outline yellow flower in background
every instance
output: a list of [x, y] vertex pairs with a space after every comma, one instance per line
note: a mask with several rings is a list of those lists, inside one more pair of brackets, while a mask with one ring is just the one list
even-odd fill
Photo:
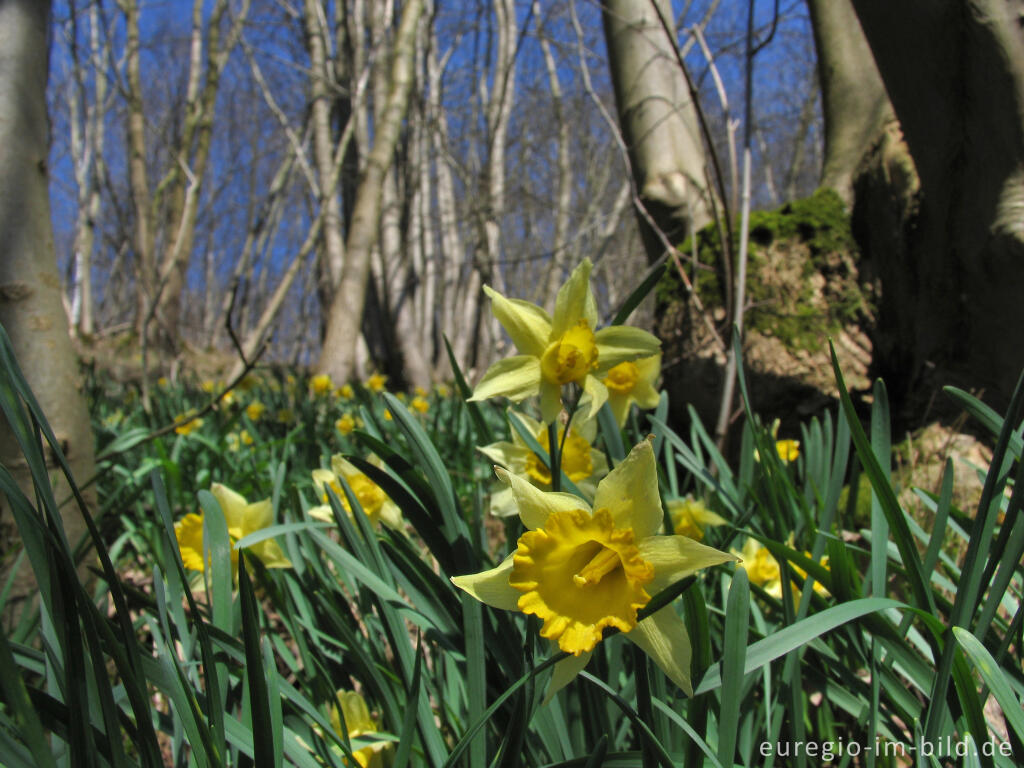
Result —
[[237, 386], [240, 391], [247, 392], [258, 386], [261, 382], [260, 377], [252, 373], [249, 373], [244, 376]]
[[[609, 467], [605, 454], [592, 446], [597, 434], [597, 420], [583, 420], [576, 416], [564, 441], [565, 426], [560, 426], [558, 434], [562, 450], [561, 469], [586, 498], [593, 499], [600, 479], [608, 474]], [[524, 478], [541, 490], [551, 490], [551, 472], [539, 456], [529, 448], [517, 429], [511, 428], [512, 442], [504, 441], [477, 448], [481, 453], [513, 474]], [[506, 485], [491, 496], [490, 513], [499, 516], [512, 516], [518, 514], [512, 487]], [[548, 428], [536, 420], [518, 412], [510, 411], [509, 418], [515, 420], [546, 449], [548, 448]]]
[[628, 416], [630, 405], [635, 402], [641, 409], [652, 409], [657, 407], [660, 397], [655, 385], [661, 369], [661, 353], [650, 357], [620, 363], [609, 370], [603, 381], [608, 391], [608, 402], [615, 418], [620, 427], [624, 425]]
[[319, 396], [328, 394], [333, 388], [333, 384], [331, 378], [328, 374], [317, 374], [310, 379], [310, 389], [313, 395]]
[[175, 418], [175, 422], [184, 422], [175, 427], [174, 432], [180, 435], [187, 435], [200, 428], [203, 423], [203, 419], [195, 417], [196, 409], [190, 409], [184, 413], [178, 414]]
[[[338, 735], [347, 734], [349, 739], [354, 739], [377, 732], [377, 725], [371, 716], [365, 699], [355, 691], [337, 690], [337, 705], [330, 710], [330, 723]], [[392, 742], [378, 741], [367, 746], [353, 750], [353, 756], [360, 768], [385, 768], [393, 763]], [[345, 730], [341, 730], [343, 717]]]
[[246, 413], [249, 419], [253, 421], [257, 421], [262, 417], [266, 410], [266, 406], [257, 400], [249, 403], [246, 407]]
[[[338, 478], [344, 478], [373, 526], [382, 523], [395, 530], [401, 530], [402, 520], [400, 509], [377, 484], [341, 456], [336, 454], [331, 459], [331, 469], [318, 469], [311, 471], [317, 497], [321, 500], [321, 504], [308, 510], [311, 517], [328, 522], [335, 522], [327, 493], [328, 487], [333, 491], [348, 514], [352, 517], [352, 509]], [[375, 456], [371, 456], [369, 461], [376, 466], [382, 466], [380, 460]]]
[[731, 550], [734, 555], [738, 555], [742, 561], [740, 567], [744, 568], [747, 572], [750, 583], [760, 586], [770, 595], [777, 598], [782, 598], [781, 572], [778, 562], [768, 549], [755, 539], [749, 537], [744, 544], [742, 551]]
[[416, 386], [414, 389], [414, 395], [421, 398], [425, 398], [428, 396], [428, 392], [424, 388], [420, 386]]
[[164, 389], [168, 388], [171, 385], [167, 377], [162, 376], [157, 379], [157, 384], [159, 388]]
[[384, 419], [389, 422], [393, 420], [393, 417], [391, 412], [389, 409], [385, 409], [383, 416]]
[[226, 439], [229, 450], [236, 453], [242, 445], [248, 446], [254, 444], [254, 439], [247, 430], [243, 429], [240, 433], [231, 432], [226, 435]]
[[208, 379], [203, 381], [200, 386], [202, 391], [206, 393], [213, 393], [217, 386], [216, 382], [212, 380]]
[[366, 380], [365, 384], [366, 388], [376, 393], [384, 392], [388, 376], [375, 372]]
[[288, 424], [295, 421], [295, 415], [291, 408], [284, 408], [277, 411], [276, 416], [276, 421], [283, 424]]
[[337, 391], [337, 395], [342, 398], [347, 399], [352, 399], [354, 396], [354, 391], [351, 385], [346, 383], [340, 387]]
[[597, 330], [597, 307], [590, 283], [591, 262], [586, 258], [573, 272], [559, 291], [553, 318], [541, 307], [522, 300], [506, 298], [488, 286], [483, 289], [492, 301], [492, 310], [521, 354], [495, 362], [477, 385], [470, 400], [477, 401], [503, 396], [517, 403], [533, 395], [539, 395], [543, 423], [553, 423], [561, 409], [561, 389], [564, 384], [575, 383], [582, 388], [584, 395], [582, 402], [588, 404], [587, 419], [592, 418], [608, 398], [608, 389], [602, 381], [611, 369], [624, 362], [652, 356], [658, 352], [660, 343], [653, 335], [639, 329], [625, 326], [613, 326]]
[[798, 440], [791, 439], [776, 440], [776, 450], [781, 460], [786, 463], [790, 463], [796, 460], [799, 456], [799, 452], [800, 444]]
[[350, 414], [346, 413], [336, 420], [335, 425], [336, 429], [343, 435], [349, 435], [356, 427], [356, 421]]
[[449, 387], [445, 384], [441, 383], [436, 386], [435, 390], [441, 398], [447, 398], [450, 393]]
[[708, 509], [702, 500], [694, 500], [690, 495], [683, 499], [673, 499], [666, 502], [671, 521], [672, 520], [675, 534], [686, 536], [697, 541], [702, 541], [704, 537], [704, 528], [711, 526], [727, 525], [728, 521]]
[[413, 399], [410, 404], [412, 408], [422, 414], [426, 414], [430, 407], [429, 401], [423, 396], [418, 394]]
[[498, 476], [510, 485], [525, 532], [518, 540], [516, 550], [497, 567], [488, 571], [451, 578], [454, 584], [490, 606], [535, 615], [543, 621], [541, 635], [573, 656], [557, 663], [547, 699], [581, 672], [606, 627], [615, 627], [639, 647], [683, 690], [691, 695], [690, 670], [691, 646], [683, 621], [671, 604], [638, 623], [637, 614], [657, 592], [698, 570], [735, 559], [731, 556], [679, 535], [659, 535], [663, 518], [652, 442], [643, 441], [597, 485], [593, 507], [575, 495], [563, 493], [545, 493], [526, 480], [499, 469]]
[[[237, 577], [238, 559], [239, 555], [235, 543], [248, 535], [273, 524], [273, 507], [269, 499], [250, 504], [240, 494], [221, 484], [215, 482], [209, 489], [222, 509], [232, 547], [231, 551], [232, 571]], [[183, 563], [189, 570], [204, 571], [205, 567], [203, 555], [203, 514], [189, 513], [175, 525], [175, 533]], [[248, 550], [262, 561], [267, 568], [285, 568], [293, 566], [272, 537], [252, 545]]]

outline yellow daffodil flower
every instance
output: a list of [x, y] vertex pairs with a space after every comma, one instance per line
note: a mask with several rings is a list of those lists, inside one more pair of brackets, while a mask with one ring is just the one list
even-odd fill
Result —
[[661, 370], [661, 353], [653, 356], [632, 361], [625, 361], [611, 368], [604, 377], [603, 382], [608, 391], [608, 403], [620, 427], [625, 424], [631, 404], [635, 403], [642, 409], [652, 409], [657, 407], [660, 397], [655, 385]]
[[447, 398], [450, 393], [449, 387], [445, 384], [441, 383], [436, 386], [435, 389], [440, 398]]
[[[345, 732], [350, 739], [355, 739], [378, 731], [377, 725], [371, 716], [365, 700], [361, 695], [353, 691], [337, 690], [337, 705], [330, 710], [330, 722], [336, 733], [342, 735], [342, 717], [344, 718]], [[378, 741], [353, 751], [353, 755], [359, 768], [386, 768], [393, 763], [393, 743], [385, 741]]]
[[428, 394], [427, 390], [420, 386], [414, 386], [414, 395], [422, 398], [426, 398]]
[[356, 421], [350, 414], [346, 413], [336, 420], [335, 425], [336, 429], [343, 435], [349, 435], [356, 427]]
[[[273, 524], [273, 507], [269, 499], [249, 504], [244, 497], [222, 484], [214, 483], [209, 489], [223, 512], [232, 546], [231, 552], [232, 572], [237, 576], [239, 552], [233, 544], [246, 536]], [[183, 563], [189, 570], [204, 571], [203, 514], [191, 513], [175, 524], [175, 533]], [[293, 566], [272, 537], [256, 543], [247, 549], [269, 568], [287, 568]]]
[[674, 606], [668, 605], [638, 623], [637, 614], [658, 591], [701, 569], [735, 559], [730, 555], [677, 535], [659, 535], [663, 518], [652, 442], [643, 441], [597, 485], [593, 508], [577, 496], [564, 493], [545, 493], [526, 480], [497, 468], [497, 473], [511, 488], [526, 532], [518, 539], [516, 550], [497, 567], [480, 573], [454, 577], [453, 583], [489, 606], [536, 615], [544, 622], [540, 634], [572, 656], [556, 664], [548, 698], [582, 671], [606, 627], [616, 627], [638, 646], [683, 690], [691, 695], [690, 669], [691, 646], [686, 629]]
[[673, 523], [675, 533], [700, 541], [704, 539], [704, 529], [709, 526], [716, 526], [727, 525], [728, 521], [708, 509], [702, 500], [694, 500], [690, 495], [683, 499], [672, 499], [667, 501], [668, 512]]
[[388, 376], [375, 372], [366, 380], [365, 384], [366, 388], [376, 393], [384, 392]]
[[492, 310], [521, 354], [497, 362], [488, 369], [470, 399], [476, 401], [503, 396], [517, 403], [532, 395], [539, 395], [542, 418], [545, 423], [554, 422], [561, 409], [561, 390], [563, 385], [574, 383], [583, 388], [583, 402], [589, 403], [588, 419], [593, 417], [608, 398], [608, 389], [602, 381], [613, 368], [621, 363], [651, 356], [658, 352], [660, 343], [653, 335], [639, 329], [625, 326], [613, 326], [597, 330], [597, 307], [590, 283], [591, 262], [585, 259], [573, 272], [558, 294], [553, 318], [540, 307], [522, 300], [506, 298], [488, 286], [483, 289], [492, 301]]
[[799, 456], [800, 442], [793, 439], [777, 440], [775, 444], [777, 453], [782, 461], [786, 463], [790, 463], [796, 460]]
[[777, 598], [782, 598], [781, 574], [778, 562], [768, 549], [755, 539], [749, 538], [745, 541], [742, 551], [731, 550], [734, 555], [738, 555], [742, 561], [740, 567], [744, 568], [747, 572], [750, 583], [760, 586], [770, 595]]
[[162, 389], [167, 389], [170, 385], [168, 378], [162, 376], [158, 378], [157, 383], [158, 387]]
[[[324, 503], [309, 510], [310, 516], [320, 520], [334, 523], [334, 518], [327, 493], [327, 488], [333, 490], [345, 510], [352, 516], [352, 511], [338, 478], [344, 478], [355, 495], [364, 512], [374, 526], [382, 523], [395, 530], [402, 529], [402, 521], [400, 509], [377, 484], [340, 455], [334, 455], [331, 459], [331, 470], [317, 469], [311, 472], [317, 496]], [[368, 460], [376, 466], [381, 466], [380, 460], [374, 455]]]
[[246, 415], [254, 422], [259, 420], [266, 410], [266, 406], [259, 401], [251, 401], [246, 407]]
[[203, 423], [203, 419], [195, 417], [196, 412], [195, 409], [190, 409], [184, 413], [179, 414], [175, 418], [176, 422], [184, 422], [175, 427], [174, 432], [180, 435], [187, 435], [200, 428]]
[[423, 395], [416, 395], [410, 403], [412, 409], [422, 414], [426, 414], [430, 407], [429, 401]]
[[213, 393], [217, 386], [216, 382], [212, 380], [208, 379], [203, 381], [200, 386], [202, 391], [206, 393]]
[[333, 383], [329, 374], [317, 374], [310, 379], [310, 390], [314, 396], [321, 396], [330, 393], [333, 388]]
[[342, 398], [347, 399], [352, 399], [354, 396], [354, 391], [351, 385], [346, 383], [340, 387], [337, 391], [337, 395]]
[[[576, 417], [562, 446], [561, 469], [586, 498], [593, 499], [599, 480], [607, 474], [609, 469], [605, 454], [591, 446], [597, 435], [597, 420], [582, 420]], [[528, 447], [518, 431], [514, 427], [511, 431], [512, 442], [502, 441], [478, 449], [491, 460], [513, 474], [525, 478], [540, 490], [551, 490], [551, 472], [542, 460]], [[491, 513], [498, 516], [515, 516], [518, 512], [512, 488], [506, 485], [492, 495], [490, 509]], [[548, 427], [523, 414], [511, 411], [508, 418], [517, 420], [544, 448], [548, 448]], [[565, 426], [559, 426], [559, 442], [565, 434]]]
[[248, 446], [254, 444], [254, 439], [247, 430], [243, 429], [240, 433], [229, 432], [226, 436], [226, 440], [229, 450], [236, 453], [242, 445]]

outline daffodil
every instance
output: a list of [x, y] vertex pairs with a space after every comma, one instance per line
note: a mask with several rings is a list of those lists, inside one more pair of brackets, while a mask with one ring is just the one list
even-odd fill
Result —
[[346, 383], [339, 388], [336, 393], [340, 398], [347, 399], [352, 399], [354, 396], [354, 390], [350, 384]]
[[310, 389], [313, 395], [320, 396], [328, 394], [333, 389], [333, 383], [329, 374], [316, 374], [310, 380]]
[[617, 422], [621, 426], [625, 424], [631, 404], [635, 403], [642, 409], [652, 409], [657, 407], [660, 397], [655, 385], [661, 370], [661, 353], [653, 356], [620, 363], [609, 370], [603, 380], [604, 384], [608, 391], [608, 402]]
[[573, 272], [559, 291], [553, 317], [540, 307], [522, 300], [506, 298], [488, 286], [483, 289], [492, 301], [492, 310], [521, 354], [498, 361], [490, 367], [475, 389], [471, 400], [478, 401], [500, 396], [519, 402], [532, 395], [539, 395], [542, 418], [545, 423], [553, 423], [561, 409], [562, 387], [568, 383], [582, 387], [585, 402], [590, 403], [587, 418], [591, 418], [608, 398], [608, 390], [603, 380], [611, 370], [621, 363], [651, 356], [658, 352], [660, 343], [653, 335], [639, 329], [625, 326], [612, 326], [596, 331], [597, 317], [596, 301], [590, 286], [591, 262], [585, 259]]
[[[352, 510], [338, 478], [344, 478], [373, 526], [382, 523], [395, 530], [400, 530], [402, 526], [401, 510], [376, 483], [340, 455], [334, 455], [331, 459], [331, 470], [317, 469], [311, 472], [317, 496], [322, 500], [322, 504], [310, 509], [308, 514], [317, 519], [329, 522], [335, 522], [327, 493], [328, 488], [334, 491], [342, 506], [351, 518]], [[380, 466], [380, 460], [372, 455], [369, 461], [376, 466]]]
[[343, 435], [349, 435], [356, 427], [356, 421], [350, 414], [346, 413], [336, 420], [335, 425], [336, 429]]
[[246, 407], [246, 415], [254, 422], [259, 420], [266, 410], [266, 406], [258, 400], [249, 403]]
[[195, 416], [196, 409], [190, 409], [184, 413], [178, 414], [175, 418], [175, 422], [182, 422], [175, 426], [174, 431], [180, 435], [187, 435], [200, 428], [203, 423], [203, 419]]
[[673, 523], [675, 533], [700, 541], [704, 539], [704, 528], [711, 526], [727, 525], [728, 521], [708, 509], [703, 501], [688, 496], [683, 499], [672, 499], [667, 501], [668, 512]]
[[800, 442], [793, 439], [783, 439], [777, 440], [775, 444], [778, 455], [783, 462], [790, 463], [796, 460], [799, 456]]
[[376, 393], [379, 393], [384, 391], [388, 376], [375, 372], [365, 381], [365, 386], [370, 390]]
[[236, 453], [242, 445], [248, 446], [254, 444], [254, 439], [247, 430], [243, 429], [240, 433], [229, 432], [226, 436], [226, 440], [229, 450]]
[[[354, 691], [337, 690], [337, 705], [332, 708], [330, 714], [331, 725], [338, 734], [342, 735], [342, 717], [344, 720], [345, 732], [350, 739], [356, 739], [379, 730], [370, 713], [364, 697]], [[353, 756], [360, 768], [385, 768], [393, 763], [392, 742], [376, 741], [369, 745], [353, 751]]]
[[768, 549], [755, 539], [747, 538], [741, 551], [732, 550], [733, 554], [738, 555], [742, 562], [740, 566], [746, 570], [750, 582], [762, 588], [770, 595], [777, 598], [782, 598], [781, 572], [778, 562]]
[[498, 475], [510, 485], [526, 532], [518, 540], [516, 550], [495, 569], [452, 578], [453, 583], [489, 606], [535, 615], [544, 622], [540, 634], [571, 656], [557, 663], [547, 698], [581, 672], [606, 628], [616, 628], [643, 650], [684, 692], [692, 693], [690, 678], [691, 645], [682, 619], [671, 604], [638, 622], [637, 615], [655, 593], [694, 572], [735, 558], [679, 535], [659, 535], [663, 518], [652, 442], [643, 441], [597, 485], [593, 507], [574, 494], [545, 493], [526, 480], [498, 468]]
[[422, 414], [426, 414], [430, 407], [429, 401], [423, 395], [416, 395], [410, 403], [411, 408]]
[[[592, 446], [597, 434], [597, 420], [585, 420], [575, 417], [566, 437], [564, 425], [559, 427], [558, 438], [562, 446], [561, 469], [585, 497], [593, 500], [599, 480], [607, 474], [609, 469], [605, 454]], [[527, 479], [540, 490], [552, 490], [552, 477], [549, 468], [528, 446], [518, 430], [511, 429], [512, 442], [502, 441], [478, 449], [491, 460], [513, 474]], [[506, 485], [491, 496], [491, 514], [501, 516], [512, 516], [518, 513], [512, 488]], [[519, 412], [509, 411], [509, 418], [515, 420], [544, 447], [548, 448], [548, 427]]]
[[[224, 516], [232, 546], [231, 550], [232, 572], [237, 575], [239, 553], [235, 543], [248, 535], [273, 524], [273, 507], [269, 499], [249, 504], [244, 497], [222, 484], [214, 483], [209, 490], [218, 503]], [[175, 525], [175, 533], [184, 566], [190, 570], [205, 571], [204, 557], [203, 530], [204, 514], [190, 513]], [[269, 568], [285, 568], [293, 567], [274, 539], [269, 538], [246, 548]]]

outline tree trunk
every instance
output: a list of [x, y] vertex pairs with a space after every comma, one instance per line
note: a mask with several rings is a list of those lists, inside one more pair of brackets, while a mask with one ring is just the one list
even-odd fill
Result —
[[818, 57], [818, 71], [821, 90], [825, 140], [825, 153], [821, 184], [834, 189], [848, 206], [852, 207], [854, 174], [872, 144], [878, 141], [885, 126], [896, 119], [882, 81], [850, 0], [807, 0]]
[[[694, 105], [674, 54], [675, 42], [667, 37], [658, 14], [667, 20], [669, 28], [673, 28], [671, 3], [664, 0], [605, 0], [602, 12], [609, 62], [621, 129], [627, 146], [639, 196], [655, 222], [671, 243], [681, 244], [689, 234], [711, 221], [712, 216], [705, 170], [705, 154]], [[661, 256], [664, 250], [659, 237], [653, 237], [646, 220], [641, 218], [640, 224], [651, 262]]]
[[[91, 478], [95, 471], [93, 439], [63, 305], [50, 218], [47, 165], [49, 127], [47, 115], [46, 92], [50, 3], [37, 0], [9, 0], [0, 4], [0, 130], [0, 322], [10, 336], [17, 359], [64, 452], [79, 483]], [[5, 420], [0, 415], [0, 463], [9, 469], [29, 498], [34, 497], [29, 469]], [[19, 539], [5, 502], [0, 507], [0, 534], [4, 552], [0, 581], [7, 578]], [[35, 591], [34, 577], [27, 565], [17, 574], [11, 595], [12, 617]], [[64, 527], [70, 544], [76, 544], [86, 530], [76, 504], [65, 505]], [[53, 472], [57, 500], [69, 494], [61, 473]]]
[[381, 122], [375, 126], [374, 142], [358, 187], [351, 225], [346, 242], [346, 258], [338, 288], [329, 312], [327, 330], [318, 366], [319, 372], [328, 373], [335, 381], [344, 382], [352, 378], [356, 356], [356, 349], [362, 321], [372, 251], [379, 232], [382, 193], [385, 177], [391, 164], [398, 141], [413, 79], [413, 63], [417, 25], [423, 6], [423, 0], [407, 0], [402, 12], [394, 44], [389, 93]]
[[[899, 328], [899, 336], [875, 352], [878, 371], [903, 398], [931, 388], [919, 386], [927, 372], [934, 371], [936, 384], [954, 383], [986, 390], [995, 408], [1004, 407], [1024, 363], [1024, 326], [1021, 322], [1020, 301], [1024, 293], [1024, 85], [1024, 37], [1005, 0], [910, 0], [898, 4], [854, 0], [854, 5], [902, 129], [920, 181], [920, 190], [889, 250], [869, 253], [882, 288], [878, 326]], [[862, 237], [876, 225], [869, 213], [883, 207], [880, 199], [863, 193], [858, 184], [854, 221]]]

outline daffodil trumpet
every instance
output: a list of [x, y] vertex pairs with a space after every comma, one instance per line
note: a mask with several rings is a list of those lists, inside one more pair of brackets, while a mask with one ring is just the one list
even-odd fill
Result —
[[644, 622], [639, 621], [655, 595], [698, 570], [736, 559], [732, 556], [680, 535], [662, 535], [663, 517], [652, 441], [646, 439], [597, 485], [593, 505], [573, 494], [541, 491], [526, 479], [496, 468], [497, 475], [510, 486], [525, 532], [519, 537], [515, 551], [493, 570], [452, 578], [453, 583], [487, 605], [537, 616], [544, 623], [539, 633], [571, 656], [556, 665], [547, 698], [579, 674], [608, 629], [617, 629], [638, 646], [683, 690], [690, 694], [690, 641], [681, 618], [672, 605], [658, 606]]

